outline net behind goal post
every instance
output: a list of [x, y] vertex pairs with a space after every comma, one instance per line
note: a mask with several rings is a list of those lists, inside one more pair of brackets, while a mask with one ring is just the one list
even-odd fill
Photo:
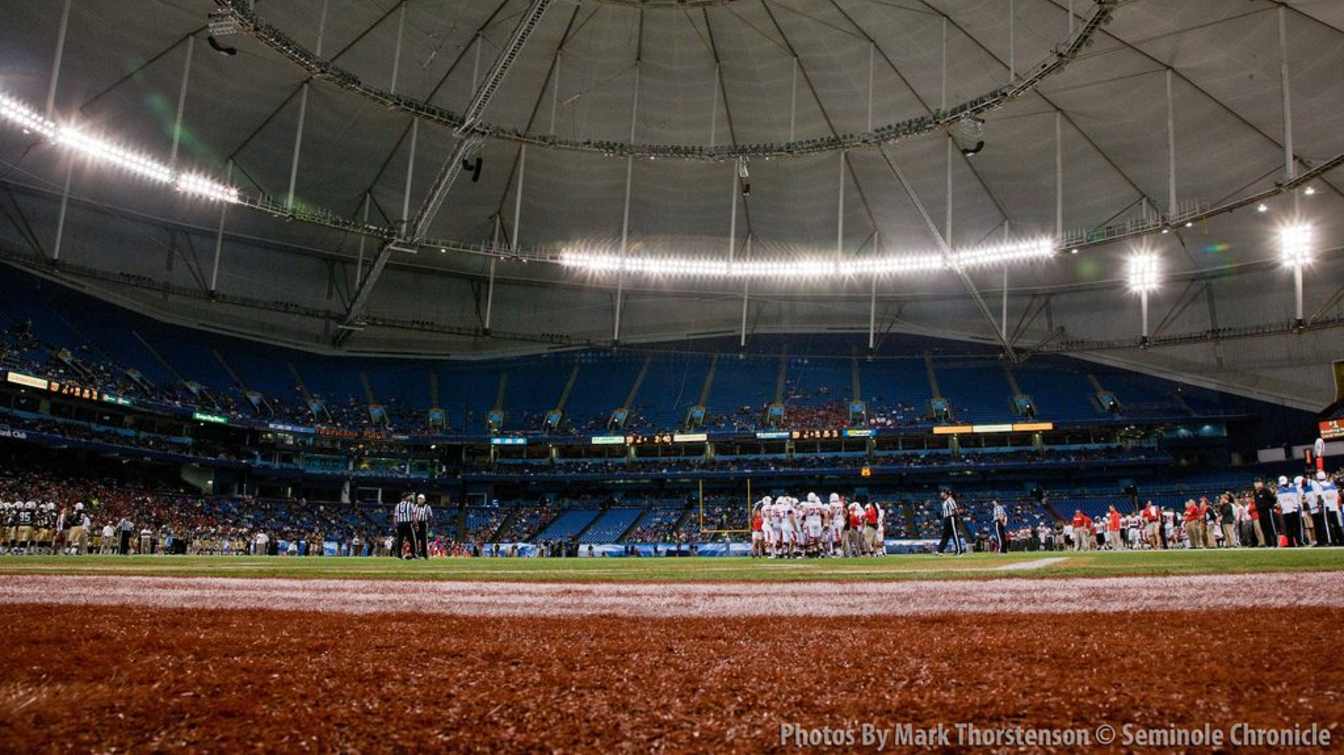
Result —
[[698, 482], [698, 517], [701, 540], [705, 542], [746, 541], [750, 539], [750, 528], [753, 499], [752, 482], [750, 478]]

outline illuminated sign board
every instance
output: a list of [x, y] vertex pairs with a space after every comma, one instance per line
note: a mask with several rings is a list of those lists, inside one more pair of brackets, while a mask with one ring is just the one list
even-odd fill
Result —
[[684, 433], [682, 434], [674, 434], [673, 439], [676, 442], [703, 442], [707, 441], [707, 433]]
[[755, 433], [755, 438], [762, 440], [785, 440], [789, 438], [791, 434], [787, 431], [759, 431]]
[[1339, 439], [1344, 438], [1344, 419], [1337, 419], [1333, 420], [1327, 420], [1319, 422], [1320, 437], [1327, 440]]
[[315, 429], [311, 427], [301, 426], [284, 423], [278, 423], [272, 422], [267, 424], [267, 429], [282, 432], [311, 434], [315, 432]]
[[814, 430], [798, 430], [792, 431], [791, 436], [794, 439], [832, 439], [840, 437], [840, 430]]
[[7, 377], [7, 381], [14, 384], [46, 390], [49, 385], [48, 381], [44, 379], [20, 373], [12, 372], [8, 372]]
[[50, 381], [48, 385], [49, 392], [62, 396], [95, 401], [99, 399], [100, 393], [98, 389], [74, 383], [62, 383], [54, 381]]
[[982, 434], [1014, 432], [1039, 432], [1053, 430], [1054, 426], [1052, 422], [1037, 422], [1033, 423], [1009, 423], [991, 424], [935, 426], [932, 431], [934, 435], [952, 435], [978, 433]]
[[523, 437], [491, 437], [491, 445], [526, 445], [527, 439]]
[[133, 402], [131, 399], [108, 393], [104, 393], [102, 396], [102, 402], [123, 406], [132, 406]]
[[1035, 432], [1050, 431], [1054, 429], [1053, 422], [1036, 422], [1032, 423], [1014, 423], [1013, 430], [1019, 432]]
[[606, 436], [591, 436], [591, 445], [619, 445], [625, 443], [626, 439], [623, 435], [608, 435]]
[[874, 429], [860, 428], [844, 429], [844, 436], [851, 438], [864, 438], [875, 437], [877, 433]]
[[202, 412], [194, 412], [192, 416], [194, 420], [218, 424], [228, 424], [228, 420], [227, 416], [206, 413]]

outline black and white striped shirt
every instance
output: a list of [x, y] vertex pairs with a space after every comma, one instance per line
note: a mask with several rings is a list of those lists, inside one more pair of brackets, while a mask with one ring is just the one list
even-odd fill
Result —
[[411, 523], [413, 520], [415, 505], [411, 500], [406, 499], [399, 502], [394, 509], [394, 520], [396, 524]]
[[942, 502], [942, 515], [945, 517], [952, 517], [956, 515], [957, 509], [957, 503], [953, 497], [949, 496]]
[[996, 501], [993, 507], [993, 517], [996, 522], [1006, 522], [1007, 517], [1005, 507]]
[[413, 521], [420, 523], [427, 522], [432, 519], [432, 509], [427, 503], [415, 505], [413, 513]]

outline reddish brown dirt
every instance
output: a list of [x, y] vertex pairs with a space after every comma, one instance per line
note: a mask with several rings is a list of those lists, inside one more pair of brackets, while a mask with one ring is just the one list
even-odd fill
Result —
[[0, 751], [63, 750], [359, 750], [755, 751], [777, 747], [781, 721], [814, 726], [972, 721], [980, 725], [1094, 726], [1103, 721], [1151, 725], [1320, 724], [1337, 728], [1344, 715], [1343, 610], [1312, 608], [1224, 612], [820, 619], [485, 619], [402, 614], [369, 615], [21, 605], [8, 607], [4, 642], [0, 644]]

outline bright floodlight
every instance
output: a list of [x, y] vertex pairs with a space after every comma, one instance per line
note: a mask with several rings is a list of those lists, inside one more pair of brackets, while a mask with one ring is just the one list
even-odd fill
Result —
[[183, 173], [178, 176], [176, 183], [176, 189], [183, 193], [215, 201], [220, 201], [235, 204], [239, 202], [239, 192], [237, 188], [217, 182], [204, 175], [192, 173]]
[[61, 126], [56, 131], [55, 138], [58, 142], [96, 161], [118, 166], [144, 178], [163, 183], [172, 183], [172, 171], [168, 166], [70, 126]]
[[41, 116], [35, 111], [18, 100], [0, 93], [0, 118], [16, 124], [26, 132], [36, 131], [46, 138], [50, 138], [54, 135], [56, 128], [54, 123]]
[[1301, 267], [1311, 264], [1313, 253], [1314, 230], [1310, 225], [1300, 224], [1280, 228], [1280, 260], [1287, 267]]
[[599, 274], [623, 272], [639, 275], [674, 277], [820, 279], [854, 276], [920, 274], [960, 268], [1010, 264], [1048, 258], [1056, 253], [1054, 242], [1048, 238], [1023, 241], [954, 251], [950, 256], [932, 252], [877, 256], [838, 260], [832, 256], [799, 257], [779, 259], [752, 259], [729, 262], [723, 259], [674, 257], [661, 255], [639, 256], [579, 251], [568, 251], [561, 254], [559, 262], [562, 266]]
[[1152, 253], [1137, 253], [1129, 259], [1129, 266], [1128, 283], [1131, 290], [1140, 293], [1152, 291], [1158, 288], [1161, 267], [1159, 257]]

